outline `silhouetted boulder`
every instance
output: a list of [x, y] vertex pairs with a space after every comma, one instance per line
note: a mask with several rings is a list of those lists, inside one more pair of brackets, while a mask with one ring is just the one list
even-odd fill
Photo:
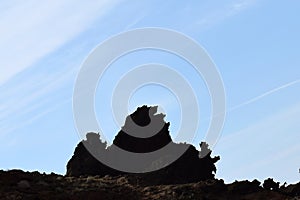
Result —
[[[164, 120], [165, 115], [161, 114], [156, 114], [157, 110], [157, 106], [154, 107], [142, 106], [126, 118], [125, 124], [116, 136], [111, 147], [100, 141], [100, 135], [96, 133], [88, 133], [86, 136], [87, 140], [81, 141], [76, 148], [73, 156], [67, 165], [67, 176], [94, 175], [98, 175], [102, 177], [106, 175], [114, 176], [123, 175], [132, 176], [141, 180], [141, 184], [162, 184], [185, 183], [196, 182], [202, 180], [214, 179], [216, 169], [215, 164], [221, 157], [211, 157], [211, 151], [206, 143], [202, 142], [200, 145], [201, 150], [199, 151], [193, 146], [189, 144], [183, 143], [178, 144], [173, 142], [169, 132], [170, 123], [166, 123]], [[119, 159], [116, 146], [124, 150], [135, 153], [149, 153], [161, 149], [167, 145], [170, 147], [170, 151], [158, 158], [152, 160], [148, 160], [144, 164], [146, 173], [130, 174], [113, 169], [97, 160], [87, 149], [86, 147], [96, 155], [101, 155], [112, 161]], [[169, 165], [170, 158], [176, 157], [177, 153], [183, 149], [187, 149], [180, 157]]]
[[67, 175], [71, 176], [92, 175], [98, 175], [102, 177], [106, 175], [118, 175], [121, 173], [120, 172], [111, 168], [106, 165], [105, 165], [100, 162], [88, 151], [86, 147], [95, 152], [97, 152], [101, 153], [106, 152], [106, 148], [107, 144], [102, 142], [100, 139], [100, 135], [97, 133], [87, 133], [86, 138], [87, 136], [87, 140], [85, 140], [79, 143], [76, 148], [74, 154], [69, 162], [68, 161], [67, 168]]
[[262, 186], [261, 188], [260, 185], [261, 183], [257, 180], [256, 179], [251, 182], [247, 180], [239, 182], [237, 182], [237, 181], [228, 185], [228, 189], [230, 193], [235, 194], [239, 194], [243, 195], [257, 192], [262, 190]]
[[[162, 148], [166, 145], [172, 142], [172, 140], [168, 130], [171, 123], [165, 123], [164, 120], [165, 115], [161, 114], [154, 115], [157, 111], [157, 106], [153, 107], [141, 106], [136, 111], [126, 118], [125, 124], [115, 138], [113, 144], [127, 151], [137, 153], [146, 153], [155, 151]], [[147, 129], [138, 129], [137, 125], [141, 127], [145, 127], [150, 124], [151, 121], [152, 126]], [[139, 137], [132, 136], [134, 135]], [[146, 137], [150, 135], [150, 137]]]
[[265, 180], [263, 184], [263, 187], [268, 190], [278, 191], [277, 190], [279, 189], [279, 185], [280, 183], [279, 182], [275, 182], [272, 178], [269, 178]]

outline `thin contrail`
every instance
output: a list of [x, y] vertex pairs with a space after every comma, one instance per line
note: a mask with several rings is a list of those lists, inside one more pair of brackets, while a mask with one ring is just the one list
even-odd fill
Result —
[[260, 95], [247, 101], [235, 106], [230, 108], [230, 109], [227, 110], [227, 112], [230, 112], [235, 110], [244, 106], [252, 103], [255, 102], [260, 99], [264, 98], [264, 97], [276, 92], [285, 88], [289, 87], [298, 83], [300, 83], [300, 79], [293, 81], [289, 83], [285, 84], [281, 86], [271, 90]]

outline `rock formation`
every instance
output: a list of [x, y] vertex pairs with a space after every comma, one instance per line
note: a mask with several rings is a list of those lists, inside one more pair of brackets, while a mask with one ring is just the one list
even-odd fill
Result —
[[[85, 140], [80, 142], [76, 148], [73, 156], [68, 163], [66, 176], [58, 175], [53, 173], [49, 174], [34, 172], [24, 172], [20, 170], [0, 171], [0, 199], [68, 199], [66, 200], [96, 199], [111, 200], [116, 199], [133, 200], [164, 199], [168, 200], [179, 199], [231, 199], [236, 200], [243, 199], [247, 200], [258, 199], [270, 199], [274, 200], [289, 199], [293, 200], [300, 199], [300, 183], [289, 185], [284, 184], [279, 187], [279, 183], [270, 178], [266, 179], [262, 185], [258, 180], [248, 181], [236, 181], [226, 185], [223, 180], [214, 179], [214, 173], [216, 170], [215, 164], [219, 159], [219, 157], [211, 157], [211, 152], [205, 142], [200, 144], [201, 150], [197, 151], [192, 145], [173, 143], [168, 130], [170, 124], [165, 122], [162, 114], [154, 115], [157, 111], [157, 107], [151, 107], [143, 106], [129, 116], [127, 118], [124, 126], [115, 138], [112, 146], [107, 147], [107, 144], [102, 142], [98, 133], [88, 133]], [[131, 152], [151, 152], [170, 144], [175, 150], [187, 147], [185, 153], [173, 163], [158, 170], [146, 173], [131, 174], [113, 169], [98, 161], [87, 149], [88, 148], [94, 153], [109, 157], [113, 160], [118, 156], [115, 150], [116, 145]], [[146, 126], [152, 121], [160, 128], [157, 134], [145, 139], [141, 139], [134, 137], [137, 134], [142, 134], [151, 135], [151, 133], [140, 132], [132, 133], [135, 129], [132, 121], [142, 126]], [[163, 156], [157, 160], [150, 160], [144, 166], [154, 170], [157, 166], [165, 163], [166, 158]]]
[[[169, 132], [170, 123], [164, 121], [165, 114], [157, 114], [157, 107], [141, 106], [136, 111], [126, 118], [125, 124], [116, 136], [111, 147], [102, 142], [99, 134], [95, 133], [87, 133], [87, 139], [80, 142], [76, 148], [73, 156], [67, 165], [67, 176], [96, 175], [102, 177], [107, 175], [112, 176], [124, 175], [131, 176], [141, 180], [144, 184], [148, 184], [152, 185], [159, 184], [189, 183], [203, 180], [214, 179], [214, 174], [216, 171], [215, 163], [221, 158], [217, 157], [211, 157], [211, 152], [205, 142], [200, 143], [200, 152], [193, 146], [189, 144], [183, 143], [178, 144], [173, 142]], [[173, 156], [172, 154], [168, 155], [163, 155], [158, 159], [145, 162], [145, 171], [151, 171], [146, 173], [131, 174], [113, 169], [99, 161], [88, 151], [86, 147], [96, 154], [100, 154], [111, 159], [119, 159], [115, 149], [116, 146], [127, 151], [137, 153], [149, 153], [160, 149], [168, 145], [170, 145], [172, 152], [185, 148], [187, 150], [174, 162], [169, 165], [167, 156]], [[136, 128], [135, 123], [140, 127], [144, 127], [152, 125], [152, 128], [146, 129], [142, 129]], [[165, 167], [156, 170], [157, 165]], [[134, 137], [136, 136], [143, 136], [141, 137]]]
[[275, 182], [272, 178], [269, 178], [265, 180], [263, 184], [263, 187], [268, 190], [278, 191], [277, 190], [279, 189], [279, 185], [280, 183], [279, 182]]

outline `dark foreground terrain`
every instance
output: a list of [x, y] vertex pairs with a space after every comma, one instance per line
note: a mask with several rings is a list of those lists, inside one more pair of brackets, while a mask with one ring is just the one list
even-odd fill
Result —
[[224, 184], [222, 180], [209, 180], [185, 184], [163, 185], [147, 186], [139, 183], [142, 181], [132, 176], [124, 176], [114, 177], [106, 176], [101, 178], [98, 176], [91, 176], [71, 177], [52, 174], [48, 175], [37, 172], [24, 172], [20, 170], [12, 170], [10, 171], [0, 171], [0, 199], [68, 199], [72, 200], [81, 199], [101, 199], [105, 200], [120, 199], [128, 200], [143, 199], [233, 199], [270, 199], [274, 200], [295, 199], [300, 199], [300, 183], [294, 185], [284, 186], [280, 187], [277, 191], [263, 188], [261, 184], [257, 181], [242, 181], [229, 184]]

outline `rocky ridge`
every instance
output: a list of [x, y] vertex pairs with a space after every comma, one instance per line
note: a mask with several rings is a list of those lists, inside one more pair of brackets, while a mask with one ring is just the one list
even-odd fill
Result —
[[132, 200], [156, 200], [160, 199], [173, 200], [198, 199], [196, 200], [219, 199], [238, 200], [243, 199], [247, 200], [262, 199], [283, 200], [287, 199], [295, 200], [300, 199], [300, 183], [281, 187], [276, 190], [266, 189], [257, 181], [237, 181], [230, 184], [226, 184], [221, 180], [216, 179], [196, 182], [195, 183], [162, 185], [145, 186], [139, 185], [139, 180], [132, 177], [124, 176], [106, 176], [102, 177], [96, 176], [88, 176], [72, 177], [53, 174], [42, 174], [38, 172], [24, 172], [20, 170], [0, 171], [0, 199], [7, 200], [29, 200], [34, 199], [49, 200], [56, 199], [71, 200], [88, 199], [111, 200], [117, 199]]

